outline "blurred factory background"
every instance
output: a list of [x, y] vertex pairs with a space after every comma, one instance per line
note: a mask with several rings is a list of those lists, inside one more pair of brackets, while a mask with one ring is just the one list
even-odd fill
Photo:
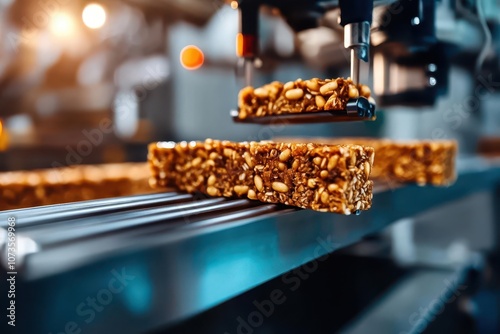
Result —
[[[375, 1], [371, 40], [372, 61], [362, 68], [361, 82], [370, 86], [377, 102], [378, 119], [374, 122], [337, 123], [267, 127], [233, 123], [229, 115], [230, 110], [236, 108], [238, 91], [244, 86], [241, 63], [235, 53], [239, 14], [237, 1], [197, 0], [0, 0], [0, 171], [57, 167], [72, 165], [146, 160], [146, 143], [158, 140], [194, 140], [212, 138], [241, 141], [290, 136], [368, 136], [401, 139], [457, 139], [461, 157], [475, 156], [482, 138], [500, 136], [500, 0]], [[323, 328], [349, 333], [393, 333], [394, 328], [413, 328], [412, 333], [500, 333], [500, 264], [498, 259], [499, 225], [500, 190], [481, 191], [460, 200], [397, 222], [391, 227], [329, 258], [320, 271], [278, 314], [258, 329], [250, 327], [256, 333], [324, 333]], [[255, 87], [275, 80], [287, 81], [299, 78], [349, 76], [349, 53], [344, 48], [337, 1], [320, 2], [325, 10], [318, 28], [295, 31], [273, 6], [261, 8], [259, 34], [260, 55], [256, 62]], [[242, 295], [172, 329], [172, 333], [195, 333], [194, 328], [205, 328], [201, 333], [236, 332], [238, 315], [251, 313], [254, 299], [262, 300], [277, 286], [285, 289], [284, 283], [275, 279]], [[449, 288], [444, 282], [449, 271], [466, 264], [471, 269], [466, 276], [486, 272], [485, 285], [467, 283], [468, 290], [453, 304], [446, 304], [443, 320], [435, 325], [428, 325], [438, 316], [428, 309], [430, 297]], [[401, 283], [375, 307], [371, 304], [376, 294], [416, 267], [433, 268], [433, 274]], [[392, 328], [379, 319], [398, 313], [399, 309], [404, 314]], [[332, 315], [317, 312], [313, 305], [329, 305], [322, 310], [338, 310], [338, 322], [331, 320]], [[332, 288], [336, 300], [317, 300], [319, 286], [326, 296]], [[289, 320], [301, 312], [316, 324]], [[423, 296], [416, 304], [426, 307], [423, 312], [404, 301]], [[343, 279], [337, 276], [340, 264], [347, 268]], [[374, 278], [371, 284], [361, 282], [362, 277]], [[413, 199], [416, 203], [425, 202], [424, 197]], [[371, 254], [383, 254], [382, 259]]]
[[[404, 4], [394, 5], [392, 0], [376, 2], [372, 32], [373, 73], [364, 68], [361, 80], [373, 87], [381, 113], [375, 123], [329, 124], [268, 128], [232, 123], [227, 113], [236, 106], [238, 92], [243, 86], [235, 50], [238, 21], [237, 2], [209, 1], [110, 1], [100, 2], [51, 0], [15, 1], [3, 0], [1, 4], [0, 94], [2, 131], [0, 170], [28, 169], [61, 165], [145, 159], [144, 144], [154, 140], [190, 140], [210, 137], [234, 140], [266, 139], [275, 136], [302, 135], [347, 136], [366, 135], [396, 138], [458, 138], [462, 152], [474, 152], [479, 136], [499, 134], [499, 114], [494, 110], [499, 100], [499, 30], [500, 12], [496, 1], [457, 1], [445, 0], [435, 2], [435, 14], [414, 27], [428, 25], [432, 27], [413, 31], [410, 20], [397, 19]], [[286, 81], [298, 78], [348, 76], [348, 52], [343, 48], [341, 28], [338, 22], [338, 10], [327, 11], [320, 28], [294, 32], [276, 10], [269, 9], [260, 13], [260, 68], [253, 81], [256, 86], [275, 80]], [[203, 63], [194, 69], [180, 62], [181, 50], [190, 45], [197, 47], [203, 57]], [[113, 131], [105, 133], [102, 139], [95, 129], [108, 120], [113, 122]], [[92, 147], [88, 148], [81, 142], [90, 140]], [[409, 34], [397, 34], [407, 29]], [[79, 150], [84, 154], [71, 154]]]

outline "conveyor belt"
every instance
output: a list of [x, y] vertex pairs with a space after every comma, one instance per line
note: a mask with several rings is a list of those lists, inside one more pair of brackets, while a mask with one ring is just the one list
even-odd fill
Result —
[[[0, 212], [0, 227], [5, 228], [8, 216], [16, 217], [20, 266], [18, 270], [19, 312], [32, 321], [23, 323], [19, 329], [25, 333], [62, 332], [67, 321], [74, 319], [81, 327], [83, 333], [137, 333], [180, 320], [209, 308], [268, 280], [314, 259], [356, 242], [368, 235], [379, 231], [398, 219], [411, 216], [479, 191], [493, 190], [500, 182], [500, 168], [496, 165], [480, 159], [461, 162], [458, 181], [452, 187], [376, 186], [373, 207], [359, 216], [345, 216], [239, 199], [208, 198], [172, 192], [100, 200]], [[105, 288], [116, 273], [122, 270], [135, 278], [123, 292], [116, 296], [108, 308], [110, 313], [102, 312], [96, 321], [88, 323], [74, 311], [76, 306]], [[35, 305], [59, 305], [53, 308], [40, 308]]]
[[[172, 192], [164, 193], [114, 198], [99, 200], [86, 201], [37, 207], [26, 209], [20, 209], [5, 211], [0, 216], [15, 216], [19, 214], [24, 218], [17, 224], [23, 227], [39, 224], [50, 223], [61, 221], [67, 221], [78, 218], [87, 218], [98, 215], [99, 216], [110, 213], [121, 213], [133, 210], [178, 203], [184, 201], [188, 201], [192, 199], [191, 195]], [[5, 219], [0, 222], [0, 227], [8, 226]]]
[[[273, 213], [294, 211], [299, 209], [264, 203], [243, 199], [211, 198], [201, 195], [182, 194], [174, 192], [152, 194], [105, 199], [6, 211], [0, 213], [0, 247], [6, 239], [1, 236], [6, 235], [7, 217], [16, 217], [16, 227], [17, 235], [22, 237], [18, 240], [19, 250], [17, 263], [24, 263], [24, 256], [28, 255], [21, 250], [27, 248], [30, 255], [35, 248], [39, 252], [63, 246], [77, 247], [86, 242], [92, 244], [85, 246], [88, 250], [77, 258], [87, 257], [92, 254], [98, 255], [127, 246], [126, 241], [139, 236], [157, 233], [170, 233], [173, 237], [177, 229], [185, 231], [236, 220], [267, 215]], [[58, 259], [57, 264], [64, 264], [64, 259]], [[23, 248], [23, 243], [30, 246]], [[79, 260], [73, 257], [72, 262]]]

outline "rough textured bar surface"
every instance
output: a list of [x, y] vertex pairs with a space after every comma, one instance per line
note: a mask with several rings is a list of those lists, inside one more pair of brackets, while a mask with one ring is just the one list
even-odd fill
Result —
[[355, 98], [362, 96], [371, 100], [371, 92], [369, 87], [361, 84], [355, 85], [352, 80], [343, 78], [331, 79], [324, 79], [314, 78], [309, 80], [303, 80], [299, 79], [285, 83], [275, 81], [271, 83], [255, 89], [249, 86], [242, 89], [239, 94], [238, 103], [239, 111], [238, 116], [241, 120], [250, 117], [257, 117], [269, 115], [276, 115], [286, 113], [312, 112], [326, 110], [345, 110], [347, 102], [350, 98]]
[[345, 144], [347, 143], [373, 147], [375, 150], [375, 158], [370, 178], [384, 181], [406, 183], [416, 183], [419, 185], [424, 185], [429, 184], [437, 186], [441, 186], [448, 185], [454, 182], [456, 178], [456, 172], [455, 163], [457, 151], [457, 142], [450, 140], [435, 140], [395, 141], [386, 139], [368, 138], [278, 138], [275, 140], [284, 140], [291, 142], [334, 144]]
[[43, 205], [54, 204], [118, 196], [148, 193], [152, 192], [148, 180], [150, 173], [146, 162], [140, 163], [106, 164], [102, 165], [87, 165], [39, 170], [6, 172], [0, 173], [0, 210], [15, 209]]
[[175, 186], [188, 192], [200, 191], [211, 196], [241, 197], [273, 203], [278, 203], [327, 212], [349, 214], [358, 210], [370, 209], [372, 196], [372, 181], [368, 180], [373, 160], [373, 149], [355, 145], [330, 145], [275, 143], [271, 142], [249, 142], [238, 143], [208, 139], [204, 142], [160, 142], [150, 144], [148, 158], [152, 173], [151, 186]]

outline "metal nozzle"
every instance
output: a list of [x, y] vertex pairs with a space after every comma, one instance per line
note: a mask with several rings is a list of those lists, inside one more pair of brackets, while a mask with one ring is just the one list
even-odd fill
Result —
[[243, 71], [244, 75], [244, 80], [245, 86], [251, 86], [253, 81], [254, 63], [253, 59], [249, 58], [244, 58], [243, 63], [243, 67], [244, 67]]
[[368, 63], [369, 57], [370, 27], [370, 23], [366, 20], [361, 22], [357, 22], [346, 24], [344, 27], [344, 47], [351, 49], [351, 78], [355, 84], [359, 84], [359, 77], [360, 59]]

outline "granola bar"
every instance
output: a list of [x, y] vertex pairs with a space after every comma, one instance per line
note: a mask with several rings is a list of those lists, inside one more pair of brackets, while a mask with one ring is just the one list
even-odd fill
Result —
[[425, 185], [429, 184], [437, 186], [443, 186], [448, 185], [454, 182], [456, 178], [455, 162], [457, 151], [457, 142], [450, 140], [431, 140], [397, 141], [387, 139], [369, 138], [361, 138], [278, 138], [275, 140], [285, 140], [289, 142], [310, 142], [328, 144], [354, 144], [373, 147], [375, 150], [375, 158], [371, 174], [371, 178], [385, 181], [405, 183], [415, 183], [419, 185]]
[[146, 163], [125, 163], [121, 164], [85, 165], [29, 171], [17, 171], [0, 173], [0, 210], [16, 209], [21, 208], [102, 198], [148, 193], [153, 192], [148, 183], [149, 171]]
[[480, 155], [483, 155], [487, 157], [499, 157], [500, 155], [500, 137], [483, 137], [479, 139], [478, 144], [477, 150]]
[[355, 85], [351, 79], [338, 78], [336, 79], [324, 79], [315, 78], [308, 80], [299, 79], [285, 83], [275, 81], [271, 83], [255, 89], [250, 86], [244, 88], [239, 92], [238, 101], [239, 112], [238, 116], [241, 120], [250, 117], [257, 117], [269, 115], [276, 115], [286, 113], [312, 112], [326, 110], [345, 110], [349, 99], [361, 96], [368, 98], [372, 102], [374, 102], [371, 96], [371, 91], [369, 87], [361, 84]]
[[246, 142], [238, 143], [208, 139], [204, 142], [159, 142], [150, 144], [148, 158], [152, 174], [151, 183], [153, 187], [175, 186], [182, 190], [192, 193], [198, 191], [212, 196], [243, 197], [264, 202], [279, 203], [326, 212], [349, 214], [358, 210], [370, 209], [372, 196], [372, 181], [368, 180], [373, 159], [373, 149], [355, 145], [331, 145], [276, 143], [272, 142]]

